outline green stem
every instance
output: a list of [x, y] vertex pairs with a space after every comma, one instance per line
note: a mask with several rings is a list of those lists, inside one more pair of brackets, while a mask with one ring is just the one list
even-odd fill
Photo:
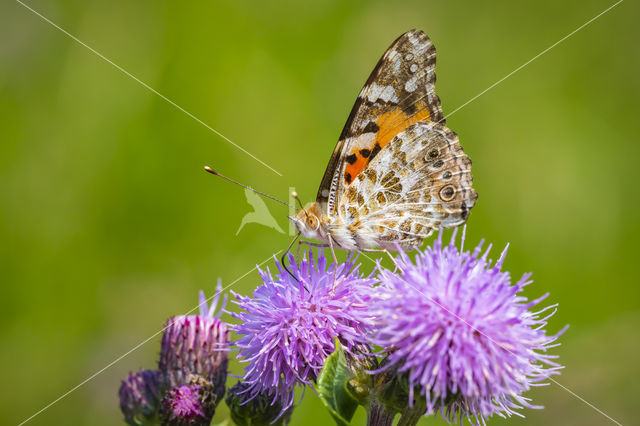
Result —
[[394, 417], [394, 412], [388, 412], [383, 405], [374, 400], [372, 400], [367, 411], [367, 426], [392, 426]]
[[412, 407], [408, 406], [404, 409], [401, 416], [397, 426], [415, 426], [421, 417], [425, 414], [426, 408], [424, 404], [419, 403], [415, 403]]

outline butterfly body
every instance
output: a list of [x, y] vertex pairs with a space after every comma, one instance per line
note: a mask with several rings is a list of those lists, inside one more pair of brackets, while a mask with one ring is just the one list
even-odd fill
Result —
[[446, 127], [439, 100], [435, 92], [435, 47], [422, 31], [412, 30], [399, 37], [383, 55], [358, 97], [328, 165], [315, 201], [291, 218], [297, 228], [304, 237], [313, 238], [349, 251], [379, 248], [394, 250], [398, 248], [409, 249], [419, 246], [434, 230], [457, 226], [465, 222], [478, 196], [472, 188], [471, 161], [463, 151], [456, 134]]
[[[331, 218], [324, 214], [319, 203], [313, 202], [304, 209], [300, 210], [292, 220], [300, 233], [306, 238], [318, 240], [326, 244], [330, 244], [329, 238], [331, 238], [331, 244], [348, 251], [358, 250], [364, 250], [376, 247], [375, 241], [365, 242], [363, 230], [355, 229], [352, 224], [346, 224], [341, 216]], [[374, 235], [370, 234], [367, 236], [371, 237]]]

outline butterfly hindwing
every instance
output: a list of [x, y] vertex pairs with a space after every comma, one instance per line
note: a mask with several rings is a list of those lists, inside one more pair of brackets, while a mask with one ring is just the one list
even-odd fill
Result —
[[330, 160], [317, 195], [317, 200], [330, 216], [335, 214], [339, 194], [354, 181], [367, 166], [396, 135], [410, 125], [422, 121], [444, 121], [439, 98], [435, 93], [435, 48], [431, 41], [422, 31], [412, 30], [402, 35], [389, 47], [376, 66], [358, 97]]
[[458, 226], [466, 221], [468, 213], [475, 203], [477, 195], [472, 188], [471, 161], [463, 151], [456, 134], [444, 125], [436, 122], [419, 122], [408, 127], [394, 137], [386, 148], [375, 158], [346, 190], [338, 202], [338, 214], [350, 228], [359, 246], [376, 246], [393, 249], [396, 242], [408, 248], [417, 246], [436, 229]]

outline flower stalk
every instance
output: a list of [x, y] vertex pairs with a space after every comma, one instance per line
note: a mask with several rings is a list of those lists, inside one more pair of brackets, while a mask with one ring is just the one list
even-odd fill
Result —
[[367, 413], [367, 426], [392, 426], [395, 414], [396, 413], [388, 411], [384, 404], [379, 403], [376, 399], [372, 399], [368, 408]]

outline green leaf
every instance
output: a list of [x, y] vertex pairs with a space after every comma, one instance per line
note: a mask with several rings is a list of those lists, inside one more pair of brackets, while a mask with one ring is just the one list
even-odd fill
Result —
[[318, 378], [318, 388], [321, 399], [338, 425], [348, 425], [353, 417], [358, 405], [357, 401], [350, 393], [347, 388], [347, 383], [353, 376], [346, 363], [345, 356], [340, 345], [336, 341], [336, 350], [328, 357]]

